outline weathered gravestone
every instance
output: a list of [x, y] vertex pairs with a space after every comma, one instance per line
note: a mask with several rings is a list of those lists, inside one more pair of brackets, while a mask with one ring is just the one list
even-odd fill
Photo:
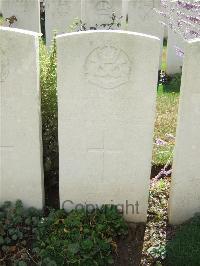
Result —
[[45, 0], [45, 17], [46, 37], [46, 41], [47, 45], [50, 45], [53, 38], [54, 32], [54, 31], [58, 34], [62, 34], [67, 32], [71, 32], [70, 27], [74, 22], [76, 18], [81, 19], [81, 0]]
[[160, 5], [160, 0], [129, 0], [128, 5], [128, 30], [132, 31], [139, 32], [155, 36], [163, 40], [164, 32], [164, 28], [160, 22], [160, 19], [158, 14], [156, 13], [155, 8], [158, 9]]
[[164, 33], [164, 28], [160, 21], [159, 15], [156, 13], [155, 8], [158, 9], [160, 5], [160, 0], [129, 0], [128, 5], [128, 30], [130, 31], [139, 32], [145, 34], [152, 35], [158, 37], [160, 40], [160, 64], [161, 66], [162, 54], [163, 43]]
[[89, 31], [87, 32], [66, 34], [57, 37], [58, 59], [58, 88], [59, 122], [60, 185], [60, 206], [69, 209], [82, 206], [76, 204], [95, 204], [99, 206], [103, 204], [122, 204], [124, 208], [124, 215], [128, 221], [146, 221], [146, 215], [148, 202], [149, 182], [151, 163], [152, 145], [156, 92], [159, 51], [159, 39], [145, 35], [122, 31]]
[[[12, 23], [10, 27], [23, 29], [38, 32], [40, 32], [40, 0], [0, 0], [0, 9], [2, 13], [4, 18], [10, 18], [13, 16], [15, 16], [17, 20], [13, 20], [13, 25]], [[4, 23], [4, 26], [9, 26], [10, 23], [8, 21]]]
[[170, 200], [169, 205], [170, 209], [169, 214], [169, 219], [171, 224], [178, 224], [183, 222], [192, 217], [196, 212], [200, 212], [200, 134], [199, 136], [200, 128], [200, 77], [199, 73], [200, 65], [200, 38], [194, 41], [190, 41], [186, 47], [183, 70], [179, 116], [176, 143], [175, 156], [173, 170], [173, 176], [171, 186]]
[[[103, 24], [107, 24], [112, 22], [112, 17], [113, 11], [115, 14], [117, 19], [115, 20], [121, 22], [121, 19], [119, 19], [122, 15], [122, 0], [83, 0], [83, 20], [87, 25], [89, 27], [94, 27], [98, 24], [98, 28]], [[112, 29], [117, 29], [121, 27], [114, 26], [116, 27], [112, 27]]]
[[40, 208], [43, 206], [43, 176], [42, 171], [41, 140], [40, 117], [39, 77], [39, 53], [38, 34], [22, 30], [5, 28], [1, 27], [0, 30], [0, 92], [1, 99], [0, 108], [0, 123], [1, 127], [0, 144], [0, 202], [7, 201], [14, 201], [18, 199], [22, 200], [26, 206], [34, 206]]

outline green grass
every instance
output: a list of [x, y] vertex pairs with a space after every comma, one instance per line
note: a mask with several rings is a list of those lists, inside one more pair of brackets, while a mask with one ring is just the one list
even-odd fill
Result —
[[167, 67], [166, 61], [167, 47], [165, 43], [163, 47], [162, 63], [162, 70], [165, 71], [166, 71], [166, 65]]
[[[159, 91], [157, 97], [157, 106], [155, 126], [154, 133], [154, 142], [152, 162], [153, 165], [165, 165], [168, 161], [172, 162], [173, 152], [175, 142], [174, 138], [170, 137], [170, 135], [174, 136], [175, 138], [176, 131], [177, 119], [177, 115], [179, 99], [179, 93], [164, 93], [161, 91]], [[155, 143], [156, 139], [160, 139], [166, 142], [165, 145], [156, 145]]]
[[199, 266], [200, 264], [200, 215], [196, 215], [191, 221], [186, 224], [182, 226], [171, 241], [169, 241], [166, 249], [167, 255], [167, 265], [170, 266]]
[[[168, 162], [172, 163], [174, 146], [175, 142], [174, 138], [170, 138], [169, 134], [175, 137], [176, 132], [177, 120], [177, 116], [179, 100], [179, 92], [180, 82], [173, 78], [168, 86], [166, 92], [166, 86], [160, 85], [158, 89], [157, 100], [156, 117], [154, 133], [154, 143], [152, 161], [152, 165], [164, 165]], [[166, 63], [167, 43], [165, 39], [163, 46], [162, 65], [162, 70], [166, 72]], [[165, 145], [156, 145], [155, 143], [156, 139], [159, 139], [165, 141]], [[180, 78], [177, 80], [180, 81]]]

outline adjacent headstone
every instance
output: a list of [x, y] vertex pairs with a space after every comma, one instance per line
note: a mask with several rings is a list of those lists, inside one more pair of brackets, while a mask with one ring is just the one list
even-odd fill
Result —
[[[186, 44], [186, 41], [190, 39], [194, 39], [196, 35], [195, 32], [198, 33], [199, 31], [199, 23], [196, 23], [196, 19], [200, 15], [198, 9], [199, 8], [191, 8], [192, 4], [196, 2], [196, 0], [183, 0], [185, 1], [172, 0], [170, 6], [170, 26], [168, 30], [167, 58], [167, 67], [166, 71], [168, 75], [172, 75], [176, 73], [181, 73], [183, 64], [184, 52], [184, 48]], [[189, 8], [183, 7], [184, 2]]]
[[171, 189], [169, 207], [169, 220], [171, 224], [180, 224], [193, 216], [196, 212], [200, 212], [200, 138], [199, 134], [200, 130], [200, 77], [199, 73], [200, 65], [200, 38], [193, 41], [190, 41], [186, 47], [183, 70], [180, 104], [179, 117], [176, 141], [175, 156], [173, 168], [173, 176], [171, 185]]
[[[112, 16], [113, 12], [115, 13], [116, 17], [116, 21], [121, 22], [120, 16], [121, 18], [122, 14], [122, 0], [83, 0], [83, 20], [87, 25], [88, 29], [90, 27], [95, 27], [97, 24], [98, 28], [104, 24], [110, 24], [112, 21]], [[121, 27], [114, 26], [116, 27], [112, 27], [112, 29], [117, 29]]]
[[1, 129], [0, 140], [0, 202], [9, 201], [13, 201], [20, 199], [24, 202], [25, 206], [34, 206], [41, 209], [43, 205], [43, 183], [41, 145], [40, 104], [39, 87], [39, 51], [38, 34], [32, 32], [16, 29], [12, 29], [1, 27], [0, 32], [0, 94], [1, 98], [0, 109], [0, 125]]
[[[4, 18], [11, 18], [11, 23], [12, 21], [14, 22], [10, 24], [10, 20], [4, 23], [4, 26], [9, 26], [9, 25], [13, 28], [16, 28], [23, 29], [31, 31], [40, 32], [40, 0], [0, 0], [0, 9], [2, 13]], [[12, 19], [13, 15], [16, 19]]]
[[57, 34], [61, 34], [72, 31], [70, 27], [74, 22], [76, 18], [79, 21], [81, 18], [81, 0], [45, 0], [45, 17], [46, 37], [46, 41], [47, 45], [50, 45], [54, 35], [54, 31]]
[[184, 47], [186, 43], [183, 38], [172, 30], [170, 29], [168, 29], [168, 33], [167, 52], [166, 60], [167, 64], [167, 68], [166, 71], [168, 75], [172, 75], [177, 73], [181, 73], [182, 71], [183, 61], [184, 51]]
[[163, 41], [164, 35], [164, 26], [161, 24], [159, 15], [156, 13], [155, 9], [159, 9], [160, 4], [160, 0], [143, 0], [145, 1], [137, 0], [129, 0], [128, 5], [128, 30], [131, 31], [138, 32], [158, 37], [160, 40], [160, 64], [161, 66], [162, 56]]
[[120, 208], [124, 209], [125, 218], [129, 221], [135, 221], [142, 222], [146, 221], [149, 189], [149, 180], [151, 165], [153, 130], [156, 94], [158, 64], [159, 58], [160, 43], [158, 38], [145, 35], [122, 31], [90, 31], [86, 32], [66, 34], [57, 37], [58, 61], [58, 94], [59, 116], [59, 147], [60, 205], [66, 209], [77, 208], [91, 204], [96, 207], [105, 204], [120, 204]]
[[177, 13], [178, 6], [177, 1], [178, 0], [172, 0], [169, 6], [170, 12], [170, 19], [169, 23], [172, 23], [173, 26], [169, 27], [168, 25], [168, 39], [167, 44], [166, 65], [166, 71], [168, 75], [172, 75], [177, 73], [181, 73], [182, 71], [183, 62], [183, 58], [185, 42], [182, 35], [177, 32], [179, 20]]
[[158, 14], [156, 13], [155, 9], [159, 9], [160, 4], [160, 0], [147, 0], [143, 1], [139, 0], [129, 0], [128, 5], [128, 30], [142, 33], [155, 36], [163, 40], [164, 32], [164, 28], [162, 24], [160, 22], [160, 18]]

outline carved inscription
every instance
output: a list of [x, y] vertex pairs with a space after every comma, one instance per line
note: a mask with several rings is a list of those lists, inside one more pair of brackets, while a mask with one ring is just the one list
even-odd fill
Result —
[[111, 45], [104, 45], [106, 46], [99, 47], [93, 50], [88, 56], [86, 60], [84, 68], [85, 76], [88, 81], [89, 82], [98, 86], [105, 89], [113, 89], [118, 87], [128, 82], [130, 77], [131, 71], [131, 63], [129, 59], [127, 54], [122, 50], [118, 48]]
[[6, 79], [9, 73], [9, 62], [5, 52], [1, 49], [0, 50], [0, 82], [4, 82]]

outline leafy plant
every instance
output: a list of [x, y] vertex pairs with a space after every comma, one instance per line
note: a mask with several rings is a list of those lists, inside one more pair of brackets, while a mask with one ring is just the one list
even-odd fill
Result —
[[166, 247], [164, 245], [160, 245], [155, 247], [150, 247], [147, 251], [153, 258], [158, 259], [156, 258], [165, 259], [166, 253]]
[[47, 183], [51, 184], [57, 181], [58, 183], [58, 130], [57, 107], [57, 82], [56, 65], [57, 67], [56, 58], [56, 49], [55, 38], [51, 47], [48, 51], [42, 40], [40, 42], [40, 80], [41, 98], [42, 120], [43, 144], [43, 153], [44, 163], [45, 179], [49, 179]]
[[0, 26], [2, 26], [4, 22], [3, 14], [1, 12], [0, 14]]
[[70, 30], [73, 31], [79, 31], [96, 30], [111, 30], [116, 29], [121, 27], [121, 21], [123, 17], [121, 16], [118, 18], [115, 13], [116, 12], [113, 12], [111, 17], [110, 18], [110, 22], [101, 24], [97, 24], [93, 26], [88, 26], [87, 23], [83, 22], [83, 21], [76, 18], [70, 27]]
[[108, 265], [113, 263], [113, 258], [112, 253], [117, 251], [116, 239], [127, 234], [127, 226], [115, 207], [112, 207], [103, 207], [102, 209], [89, 212], [83, 210], [75, 211], [75, 210], [67, 214], [64, 210], [54, 211], [50, 213], [49, 217], [42, 220], [39, 226], [38, 235], [38, 247], [37, 251], [39, 256], [41, 257], [42, 265], [88, 265]]
[[26, 262], [30, 261], [29, 250], [32, 246], [32, 242], [36, 239], [36, 232], [39, 221], [41, 218], [41, 212], [34, 208], [24, 209], [21, 201], [18, 201], [14, 204], [9, 202], [5, 202], [0, 208], [0, 264], [4, 265], [5, 262], [21, 266], [26, 265]]
[[176, 74], [175, 74], [169, 77], [168, 78], [167, 82], [165, 82], [165, 84], [163, 86], [163, 91], [166, 92], [173, 92], [177, 93], [180, 92], [181, 82], [181, 78], [182, 74], [178, 73]]

